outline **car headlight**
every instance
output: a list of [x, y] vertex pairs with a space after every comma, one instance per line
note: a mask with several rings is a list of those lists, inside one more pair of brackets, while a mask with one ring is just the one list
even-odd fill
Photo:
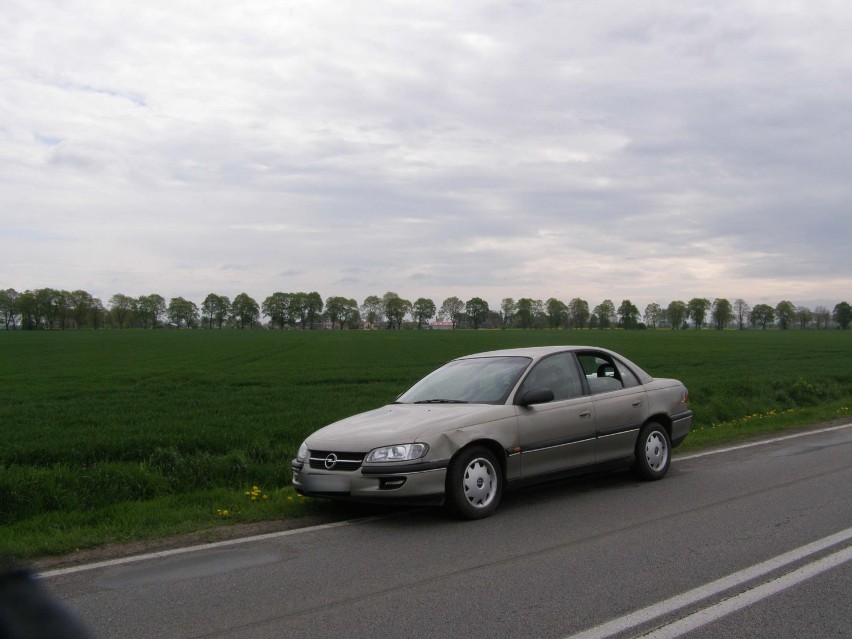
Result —
[[383, 447], [374, 449], [369, 453], [365, 459], [366, 462], [386, 462], [409, 461], [421, 458], [427, 453], [429, 448], [427, 444], [423, 443], [415, 443], [411, 444], [405, 444]]
[[303, 442], [299, 448], [297, 453], [296, 460], [299, 462], [303, 462], [307, 459], [308, 453], [308, 448], [306, 442]]

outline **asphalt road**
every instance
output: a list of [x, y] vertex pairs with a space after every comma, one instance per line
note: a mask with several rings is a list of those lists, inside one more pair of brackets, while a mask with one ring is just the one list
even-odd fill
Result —
[[397, 511], [391, 516], [296, 531], [103, 566], [44, 573], [44, 584], [81, 616], [98, 637], [323, 637], [573, 637], [593, 638], [638, 636], [673, 637], [851, 637], [852, 627], [852, 427], [677, 460], [663, 482], [639, 483], [627, 472], [571, 480], [508, 494], [495, 516], [477, 523], [447, 520], [439, 510]]

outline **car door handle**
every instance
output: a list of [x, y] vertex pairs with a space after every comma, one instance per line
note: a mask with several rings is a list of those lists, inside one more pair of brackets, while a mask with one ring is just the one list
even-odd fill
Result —
[[641, 398], [640, 400], [635, 401], [632, 405], [633, 407], [637, 407], [641, 406], [642, 402]]
[[591, 411], [585, 411], [579, 415], [579, 417], [584, 419], [586, 418], [590, 418], [592, 414]]

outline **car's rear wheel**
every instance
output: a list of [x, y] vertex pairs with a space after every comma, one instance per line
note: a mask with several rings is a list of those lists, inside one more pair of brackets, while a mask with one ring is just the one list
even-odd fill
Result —
[[503, 481], [501, 466], [494, 455], [486, 447], [474, 446], [463, 450], [454, 457], [448, 469], [446, 488], [446, 505], [449, 511], [457, 516], [467, 519], [477, 519], [487, 517], [496, 509], [502, 497]]
[[671, 448], [670, 439], [666, 429], [656, 422], [650, 422], [643, 427], [638, 438], [635, 451], [635, 468], [637, 473], [641, 478], [651, 480], [661, 479], [667, 473], [671, 459]]

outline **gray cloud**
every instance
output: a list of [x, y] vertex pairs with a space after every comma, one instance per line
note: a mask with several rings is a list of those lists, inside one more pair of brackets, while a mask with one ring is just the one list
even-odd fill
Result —
[[160, 293], [203, 299], [207, 292], [264, 296], [276, 290], [306, 290], [358, 298], [394, 290], [407, 297], [483, 296], [495, 305], [506, 296], [633, 299], [638, 305], [699, 296], [742, 297], [755, 302], [796, 297], [834, 305], [850, 291], [849, 222], [852, 110], [852, 10], [836, 3], [644, 3], [627, 7], [621, 3], [380, 3], [367, 12], [343, 3], [160, 3], [96, 7], [81, 1], [13, 3], [0, 31], [0, 251], [6, 257], [2, 287], [91, 287], [96, 295]]

